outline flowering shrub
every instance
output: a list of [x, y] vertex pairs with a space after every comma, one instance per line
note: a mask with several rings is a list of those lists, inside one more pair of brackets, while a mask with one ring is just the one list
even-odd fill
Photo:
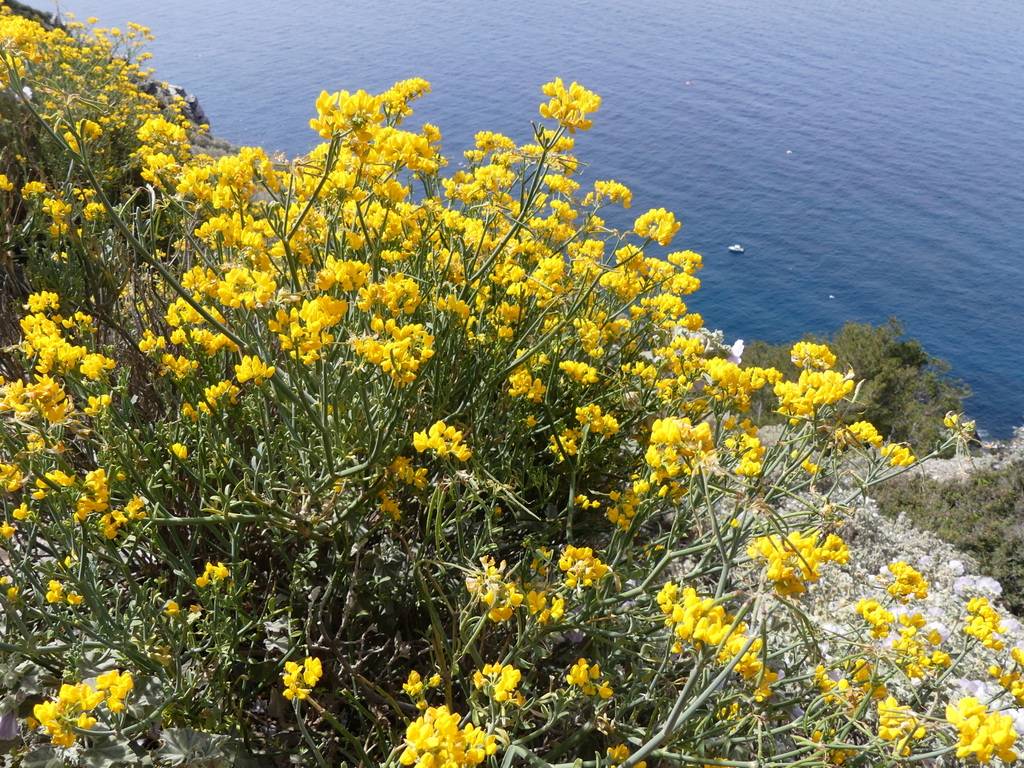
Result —
[[[670, 248], [681, 222], [664, 208], [642, 213], [626, 232], [605, 223], [605, 207], [632, 203], [623, 184], [585, 178], [573, 147], [601, 102], [578, 83], [551, 82], [530, 143], [483, 131], [459, 162], [442, 156], [437, 127], [403, 128], [427, 82], [408, 79], [381, 93], [323, 93], [310, 124], [324, 143], [291, 162], [249, 147], [215, 160], [192, 150], [183, 118], [141, 97], [109, 31], [52, 32], [5, 13], [0, 19], [5, 95], [46, 141], [47, 157], [5, 157], [3, 203], [20, 226], [12, 241], [23, 295], [5, 305], [20, 329], [0, 380], [4, 730], [13, 760], [88, 765], [364, 765], [407, 766], [876, 765], [950, 757], [982, 763], [1013, 760], [1017, 732], [1001, 708], [1020, 694], [1020, 653], [1003, 647], [1001, 618], [990, 603], [971, 601], [955, 634], [942, 635], [915, 609], [929, 585], [907, 562], [891, 564], [892, 583], [869, 587], [856, 606], [837, 606], [835, 627], [809, 622], [802, 603], [825, 569], [844, 567], [843, 514], [865, 488], [915, 463], [908, 449], [847, 416], [858, 382], [823, 345], [797, 344], [798, 378], [728, 360], [729, 349], [685, 303], [699, 285], [700, 255]], [[969, 654], [995, 666], [1007, 700], [949, 699], [940, 683]], [[786, 426], [769, 441], [745, 415], [755, 392], [771, 391]], [[948, 445], [966, 439], [966, 426], [952, 417]], [[114, 101], [91, 88], [117, 81]]]

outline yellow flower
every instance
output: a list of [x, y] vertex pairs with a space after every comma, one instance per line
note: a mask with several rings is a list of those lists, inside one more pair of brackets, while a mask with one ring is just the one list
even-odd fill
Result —
[[419, 672], [415, 670], [411, 670], [408, 675], [406, 681], [403, 685], [403, 689], [408, 696], [415, 700], [421, 697], [426, 687]]
[[963, 630], [967, 634], [981, 641], [983, 645], [993, 650], [1001, 650], [1004, 646], [1004, 642], [998, 635], [1005, 633], [1006, 629], [999, 615], [991, 605], [988, 599], [984, 597], [977, 597], [970, 600], [966, 607], [968, 618]]
[[662, 483], [682, 475], [689, 475], [696, 469], [712, 459], [715, 453], [710, 424], [703, 422], [694, 427], [688, 418], [668, 417], [654, 421], [645, 458], [648, 465], [652, 470], [651, 481], [655, 483]]
[[554, 597], [549, 607], [547, 595], [542, 592], [531, 590], [526, 595], [528, 611], [537, 618], [537, 622], [542, 625], [553, 621], [557, 622], [561, 620], [564, 614], [565, 601], [563, 597]]
[[602, 699], [609, 699], [613, 694], [613, 690], [606, 680], [601, 679], [601, 671], [598, 663], [589, 663], [587, 659], [581, 657], [571, 668], [566, 677], [566, 681], [571, 686], [579, 689], [587, 696], [597, 696]]
[[541, 117], [555, 119], [572, 133], [578, 130], [588, 130], [593, 123], [585, 115], [597, 111], [601, 105], [601, 97], [574, 81], [567, 89], [560, 77], [542, 86], [542, 92], [551, 99], [539, 108]]
[[28, 181], [22, 188], [21, 192], [23, 197], [30, 199], [34, 197], [40, 196], [45, 193], [46, 187], [44, 183], [37, 181]]
[[597, 369], [586, 363], [577, 361], [567, 360], [559, 363], [559, 369], [575, 382], [582, 384], [595, 384], [598, 380], [598, 373]]
[[183, 460], [187, 459], [189, 452], [186, 445], [179, 443], [174, 443], [170, 446], [170, 450], [178, 459]]
[[878, 702], [877, 707], [879, 724], [878, 729], [879, 736], [882, 740], [896, 742], [894, 749], [899, 756], [908, 756], [911, 752], [911, 742], [922, 739], [926, 733], [926, 728], [917, 718], [909, 706], [900, 705], [894, 697], [890, 696], [883, 701]]
[[290, 700], [295, 699], [303, 700], [307, 698], [312, 688], [319, 682], [323, 674], [322, 663], [318, 657], [307, 657], [303, 663], [288, 661], [285, 665], [285, 670], [282, 674], [282, 681], [285, 687], [283, 694], [285, 698]]
[[775, 589], [780, 595], [789, 596], [801, 594], [806, 591], [806, 582], [815, 582], [820, 578], [819, 570], [822, 564], [829, 562], [844, 564], [849, 560], [849, 552], [844, 542], [834, 534], [830, 534], [819, 544], [819, 531], [812, 530], [805, 533], [791, 532], [784, 538], [776, 534], [755, 539], [748, 548], [748, 554], [752, 559], [765, 561], [767, 578], [774, 583]]
[[[630, 751], [626, 744], [618, 744], [607, 748], [607, 756], [612, 766], [617, 766], [624, 762], [630, 755]], [[642, 760], [634, 764], [634, 768], [646, 768], [647, 762]]]
[[518, 706], [523, 705], [524, 699], [522, 695], [517, 689], [522, 677], [521, 672], [512, 665], [505, 665], [498, 662], [491, 664], [487, 664], [480, 670], [475, 671], [473, 677], [474, 686], [478, 689], [484, 689], [488, 696], [498, 703], [510, 702]]
[[96, 722], [96, 718], [88, 714], [97, 708], [106, 698], [102, 691], [98, 691], [86, 683], [79, 683], [75, 685], [66, 684], [62, 685], [55, 699], [48, 700], [34, 706], [33, 711], [34, 720], [48, 733], [54, 746], [70, 747], [75, 744], [76, 736], [72, 727], [84, 730], [92, 728]]
[[638, 217], [634, 223], [634, 232], [641, 237], [653, 240], [663, 247], [669, 245], [681, 226], [672, 213], [663, 208], [652, 209]]
[[134, 686], [134, 681], [130, 673], [113, 670], [98, 676], [96, 686], [99, 691], [105, 691], [107, 695], [106, 703], [109, 710], [114, 713], [122, 712], [125, 706], [124, 701]]
[[781, 381], [775, 384], [774, 391], [779, 400], [779, 412], [790, 417], [793, 423], [799, 417], [811, 417], [823, 406], [835, 404], [851, 393], [856, 385], [852, 378], [831, 370], [820, 371], [803, 369], [797, 382]]
[[399, 758], [400, 765], [418, 768], [463, 768], [479, 765], [489, 756], [497, 753], [497, 738], [469, 723], [462, 729], [459, 724], [463, 718], [458, 713], [450, 712], [446, 706], [429, 708], [406, 728], [405, 747]]
[[860, 421], [852, 424], [847, 427], [848, 432], [856, 438], [860, 442], [868, 444], [876, 448], [880, 448], [883, 441], [882, 437], [871, 423], [866, 421]]
[[332, 93], [322, 91], [316, 102], [317, 117], [310, 120], [310, 127], [326, 140], [336, 136], [343, 136], [347, 144], [360, 145], [368, 141], [379, 127], [381, 116], [381, 98], [359, 90], [354, 93], [343, 91]]
[[599, 180], [594, 182], [593, 191], [587, 194], [583, 201], [584, 206], [597, 205], [607, 202], [620, 203], [625, 210], [631, 208], [632, 198], [632, 193], [630, 189], [621, 183], [611, 180]]
[[422, 324], [399, 325], [393, 317], [382, 320], [376, 317], [372, 325], [378, 336], [355, 339], [351, 342], [353, 350], [360, 356], [372, 364], [376, 365], [394, 381], [397, 386], [403, 387], [415, 381], [420, 370], [434, 356], [434, 338]]
[[927, 598], [929, 586], [927, 582], [918, 571], [903, 561], [895, 561], [887, 566], [894, 579], [887, 587], [887, 592], [902, 603], [907, 603], [913, 598], [920, 600]]
[[46, 602], [52, 604], [62, 602], [64, 599], [64, 586], [59, 580], [49, 580], [48, 585], [48, 590], [45, 596]]
[[576, 408], [576, 418], [581, 425], [588, 428], [592, 434], [605, 435], [609, 436], [617, 433], [619, 429], [619, 423], [615, 417], [610, 414], [605, 414], [599, 405], [593, 404]]
[[243, 356], [240, 363], [235, 365], [236, 377], [239, 383], [245, 383], [249, 381], [253, 381], [258, 385], [262, 383], [273, 376], [275, 372], [275, 367], [267, 365], [255, 356]]
[[580, 586], [587, 587], [592, 586], [598, 581], [609, 573], [610, 568], [595, 557], [592, 548], [567, 545], [563, 551], [558, 562], [560, 570], [565, 574], [565, 585], [571, 589]]
[[[685, 587], [681, 590], [675, 582], [667, 582], [660, 591], [656, 599], [665, 618], [665, 626], [673, 628], [675, 639], [672, 648], [673, 652], [680, 653], [684, 648], [683, 643], [688, 643], [696, 649], [720, 647], [717, 658], [719, 662], [725, 663], [735, 658], [747, 645], [746, 625], [742, 623], [734, 624], [734, 617], [727, 613], [724, 607], [708, 597], [701, 598], [693, 587]], [[762, 660], [762, 641], [758, 637], [750, 645], [736, 664], [735, 670], [745, 681], [757, 683], [753, 697], [760, 702], [772, 695], [770, 687], [778, 678], [778, 673], [767, 669]]]
[[855, 607], [856, 613], [862, 617], [872, 628], [871, 633], [874, 638], [884, 638], [889, 636], [892, 624], [895, 620], [895, 616], [890, 612], [884, 609], [877, 601], [872, 599], [862, 598], [857, 603]]
[[916, 458], [907, 446], [899, 444], [888, 444], [881, 449], [881, 454], [889, 458], [891, 466], [904, 467], [913, 465], [917, 460]]
[[491, 621], [500, 622], [508, 621], [519, 606], [523, 603], [524, 597], [518, 585], [504, 577], [505, 562], [497, 565], [492, 557], [483, 557], [480, 561], [483, 569], [466, 578], [465, 583], [468, 592], [479, 600], [488, 610], [487, 616]]
[[442, 458], [451, 456], [460, 461], [465, 462], [472, 456], [472, 452], [463, 441], [463, 433], [453, 427], [446, 425], [444, 421], [437, 421], [426, 431], [415, 432], [413, 438], [413, 445], [416, 451], [420, 453], [430, 451]]
[[959, 738], [955, 755], [961, 759], [974, 757], [980, 765], [988, 765], [994, 756], [1005, 762], [1010, 764], [1017, 759], [1017, 754], [1013, 749], [1017, 736], [1011, 716], [989, 711], [977, 698], [967, 697], [946, 706], [946, 720], [957, 728]]
[[85, 414], [93, 417], [97, 416], [109, 407], [112, 401], [111, 395], [106, 394], [95, 396], [88, 396], [88, 406], [82, 409]]
[[832, 368], [836, 361], [836, 357], [826, 345], [802, 341], [795, 344], [790, 351], [791, 360], [796, 367], [805, 369], [824, 370]]
[[522, 397], [534, 403], [541, 403], [547, 388], [539, 378], [534, 378], [528, 369], [522, 367], [513, 372], [508, 378], [509, 387], [507, 391], [510, 396], [514, 398]]
[[203, 574], [195, 579], [195, 585], [201, 588], [205, 588], [211, 584], [217, 585], [229, 578], [230, 572], [227, 566], [220, 562], [215, 565], [212, 563], [206, 562]]

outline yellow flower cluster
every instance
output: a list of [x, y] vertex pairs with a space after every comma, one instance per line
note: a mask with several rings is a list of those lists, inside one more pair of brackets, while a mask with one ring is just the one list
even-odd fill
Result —
[[563, 597], [553, 597], [549, 603], [547, 594], [541, 591], [531, 590], [526, 595], [528, 611], [537, 618], [537, 622], [542, 625], [553, 621], [557, 622], [561, 620], [564, 614], [565, 606], [565, 601]]
[[746, 648], [734, 669], [745, 681], [757, 683], [754, 698], [762, 702], [771, 695], [771, 686], [778, 678], [778, 673], [767, 669], [762, 661], [763, 641], [758, 637], [748, 644], [747, 626], [730, 615], [721, 604], [708, 597], [702, 598], [693, 587], [686, 586], [681, 591], [675, 582], [667, 582], [658, 593], [657, 602], [665, 618], [665, 625], [672, 628], [675, 638], [672, 649], [676, 653], [682, 653], [685, 643], [700, 651], [705, 648], [718, 649], [717, 658], [722, 664], [730, 661]]
[[372, 364], [377, 366], [393, 380], [398, 387], [405, 386], [412, 383], [421, 369], [434, 355], [434, 338], [422, 324], [399, 325], [393, 318], [382, 320], [375, 318], [373, 328], [381, 335], [353, 340], [352, 347], [357, 354]]
[[892, 613], [884, 609], [879, 602], [873, 599], [863, 598], [856, 603], [855, 610], [871, 628], [871, 635], [876, 638], [885, 638], [889, 636], [895, 617]]
[[864, 658], [855, 658], [844, 661], [831, 675], [825, 665], [818, 665], [815, 669], [815, 682], [827, 701], [838, 704], [846, 703], [856, 705], [866, 696], [878, 700], [887, 696], [887, 688], [876, 679], [876, 667]]
[[1006, 691], [1012, 695], [1017, 703], [1024, 705], [1024, 675], [1022, 671], [1024, 667], [1024, 649], [1014, 647], [1011, 651], [1012, 666], [1005, 669], [995, 664], [991, 665], [988, 670], [991, 677], [995, 678]]
[[[606, 753], [611, 765], [616, 766], [621, 765], [630, 756], [631, 752], [626, 744], [618, 744], [607, 748]], [[635, 768], [646, 768], [648, 762], [641, 760], [633, 764]]]
[[596, 696], [602, 699], [612, 698], [613, 690], [607, 680], [603, 679], [599, 663], [591, 663], [585, 658], [580, 657], [570, 669], [566, 677], [566, 682], [572, 687], [580, 690], [586, 696]]
[[650, 210], [636, 219], [634, 223], [634, 233], [643, 238], [648, 238], [663, 246], [668, 246], [681, 226], [672, 213], [663, 208]]
[[922, 679], [932, 672], [947, 668], [952, 664], [952, 658], [947, 652], [938, 647], [942, 642], [942, 636], [936, 628], [926, 633], [922, 631], [926, 625], [924, 617], [918, 613], [908, 615], [904, 614], [899, 617], [899, 635], [892, 643], [896, 663], [910, 679]]
[[560, 77], [542, 87], [543, 93], [551, 99], [540, 107], [541, 117], [555, 119], [572, 133], [578, 130], [588, 130], [593, 124], [585, 115], [597, 111], [601, 105], [601, 98], [574, 81], [567, 89]]
[[267, 322], [267, 329], [276, 333], [282, 350], [290, 352], [305, 365], [311, 365], [321, 359], [323, 349], [335, 341], [335, 335], [330, 331], [342, 321], [348, 309], [347, 302], [326, 295], [322, 295], [312, 299], [303, 299], [299, 308], [293, 307], [289, 310], [279, 309], [273, 319]]
[[196, 587], [205, 588], [211, 585], [216, 586], [226, 581], [230, 576], [230, 569], [221, 562], [215, 564], [208, 562], [205, 565], [203, 573], [195, 579]]
[[598, 372], [596, 368], [584, 362], [571, 360], [564, 360], [559, 363], [559, 369], [571, 379], [577, 383], [586, 385], [598, 383]]
[[991, 605], [988, 599], [984, 597], [977, 597], [971, 599], [967, 604], [966, 609], [968, 618], [963, 630], [966, 634], [980, 640], [984, 646], [993, 650], [1001, 650], [1005, 645], [1003, 641], [998, 635], [1005, 633], [1006, 629], [999, 615]]
[[130, 673], [112, 670], [99, 676], [95, 688], [84, 682], [73, 685], [63, 684], [59, 690], [57, 697], [35, 705], [33, 709], [33, 718], [49, 735], [53, 744], [64, 747], [73, 746], [76, 740], [75, 730], [90, 730], [98, 720], [92, 713], [105, 701], [111, 713], [123, 712], [125, 705], [125, 700], [135, 684]]
[[459, 461], [466, 462], [472, 455], [472, 451], [463, 441], [463, 433], [442, 421], [436, 421], [428, 430], [415, 432], [413, 438], [413, 446], [418, 453], [429, 451], [441, 458], [451, 456]]
[[77, 606], [81, 604], [84, 598], [76, 592], [72, 591], [68, 592], [64, 584], [60, 580], [52, 579], [48, 581], [45, 599], [48, 604], [57, 604], [64, 602], [72, 606]]
[[541, 403], [547, 388], [540, 379], [533, 376], [527, 368], [523, 367], [512, 373], [508, 378], [508, 395], [514, 398], [524, 398], [534, 403]]
[[109, 710], [114, 713], [123, 712], [125, 707], [125, 700], [134, 687], [134, 681], [131, 673], [111, 670], [98, 676], [96, 682], [96, 689], [106, 693], [106, 703]]
[[515, 610], [523, 603], [524, 597], [517, 584], [513, 581], [505, 579], [504, 572], [506, 565], [504, 561], [496, 566], [494, 559], [490, 557], [481, 558], [482, 571], [466, 578], [466, 587], [468, 592], [479, 600], [488, 610], [487, 616], [494, 622], [508, 621]]
[[281, 676], [284, 687], [283, 696], [290, 701], [294, 699], [304, 700], [308, 697], [311, 690], [319, 682], [323, 675], [322, 661], [316, 657], [306, 657], [302, 663], [290, 661], [285, 662], [285, 669]]
[[879, 737], [884, 741], [895, 742], [893, 746], [895, 754], [906, 757], [910, 755], [912, 742], [922, 739], [926, 734], [926, 727], [917, 717], [909, 706], [900, 705], [896, 698], [889, 696], [883, 701], [879, 701], [877, 705]]
[[893, 577], [892, 582], [885, 588], [889, 594], [901, 603], [907, 603], [912, 599], [923, 600], [928, 597], [929, 584], [917, 570], [903, 561], [896, 561], [886, 566]]
[[473, 683], [477, 689], [484, 690], [486, 694], [496, 702], [501, 703], [509, 702], [520, 707], [524, 702], [523, 694], [517, 688], [522, 678], [522, 672], [510, 664], [503, 665], [499, 662], [495, 663], [487, 664], [481, 669], [474, 672]]
[[801, 418], [813, 418], [822, 407], [835, 404], [853, 392], [855, 383], [852, 377], [830, 370], [823, 371], [803, 369], [797, 382], [781, 381], [775, 384], [774, 391], [780, 402], [779, 412], [790, 417], [791, 422], [795, 423]]
[[790, 351], [791, 360], [796, 367], [804, 369], [823, 370], [831, 369], [836, 361], [836, 356], [827, 345], [803, 341], [795, 344]]
[[859, 421], [849, 425], [846, 429], [849, 434], [856, 440], [862, 443], [870, 445], [876, 448], [880, 448], [883, 441], [882, 437], [871, 423], [866, 421]]
[[918, 460], [907, 446], [899, 444], [887, 444], [880, 450], [881, 454], [889, 459], [892, 466], [901, 467], [907, 467], [913, 465]]
[[451, 711], [445, 706], [427, 708], [421, 716], [407, 726], [405, 738], [405, 747], [398, 758], [401, 765], [417, 768], [462, 768], [479, 765], [488, 757], [497, 751], [497, 740], [495, 736], [487, 733], [470, 723], [460, 728], [461, 716]]
[[125, 504], [123, 509], [113, 509], [102, 516], [99, 522], [100, 527], [104, 537], [109, 540], [116, 539], [124, 526], [130, 522], [146, 519], [145, 502], [142, 498], [134, 496]]
[[748, 548], [748, 555], [756, 561], [764, 561], [766, 569], [765, 574], [780, 595], [788, 596], [799, 595], [806, 591], [806, 582], [816, 582], [820, 576], [819, 569], [824, 563], [833, 562], [842, 565], [849, 561], [849, 552], [844, 542], [836, 534], [828, 534], [822, 542], [820, 531], [811, 530], [804, 533], [795, 530], [784, 537], [775, 534], [756, 538]]
[[957, 729], [959, 737], [956, 749], [956, 756], [961, 759], [972, 758], [982, 765], [988, 765], [995, 756], [1007, 763], [1012, 763], [1018, 758], [1014, 748], [1017, 737], [1011, 716], [990, 711], [974, 697], [966, 697], [946, 706], [946, 720]]
[[80, 336], [93, 334], [93, 317], [78, 311], [73, 316], [65, 318], [57, 312], [59, 308], [59, 297], [50, 291], [30, 295], [26, 308], [31, 311], [20, 322], [23, 338], [21, 346], [26, 357], [35, 359], [35, 370], [40, 374], [64, 374], [77, 369], [80, 374], [90, 380], [98, 380], [115, 366], [115, 361], [101, 354], [90, 352], [86, 346], [73, 344], [66, 339], [65, 332], [72, 332]]
[[659, 484], [690, 474], [714, 457], [715, 451], [710, 424], [703, 422], [694, 427], [689, 418], [669, 417], [657, 420], [653, 423], [645, 459], [652, 471], [650, 479], [652, 483]]
[[439, 687], [442, 681], [440, 675], [436, 673], [431, 676], [428, 680], [424, 681], [420, 673], [415, 670], [411, 670], [408, 675], [406, 681], [402, 686], [403, 690], [416, 705], [418, 710], [423, 711], [429, 706], [425, 696], [427, 690]]
[[266, 364], [256, 356], [246, 355], [241, 358], [240, 363], [235, 366], [236, 379], [241, 384], [251, 381], [258, 385], [262, 383], [273, 376], [275, 372], [275, 367]]
[[610, 436], [616, 434], [620, 427], [619, 423], [613, 415], [604, 413], [600, 405], [592, 404], [576, 408], [576, 418], [580, 425], [589, 429], [591, 434]]
[[754, 434], [747, 433], [725, 439], [724, 446], [735, 452], [739, 459], [734, 470], [737, 475], [748, 477], [756, 477], [761, 474], [763, 467], [763, 461], [766, 450], [755, 432]]
[[578, 547], [571, 545], [567, 545], [559, 558], [558, 564], [561, 571], [565, 574], [564, 583], [568, 588], [589, 587], [594, 585], [609, 573], [610, 568], [594, 555], [593, 550], [588, 547]]

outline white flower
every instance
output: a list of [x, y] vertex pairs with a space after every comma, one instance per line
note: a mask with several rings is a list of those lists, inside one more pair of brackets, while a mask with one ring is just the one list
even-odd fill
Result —
[[32, 100], [34, 94], [31, 88], [27, 85], [23, 87], [22, 92], [24, 96], [28, 100]]
[[968, 575], [959, 577], [955, 580], [953, 585], [954, 591], [960, 594], [970, 594], [981, 595], [989, 597], [999, 597], [1002, 593], [1002, 586], [994, 579], [990, 577]]
[[1009, 715], [1013, 720], [1015, 730], [1019, 733], [1024, 732], [1024, 709], [1018, 708], [1012, 708], [1004, 712]]
[[962, 678], [954, 681], [954, 685], [960, 688], [966, 696], [971, 696], [981, 699], [985, 699], [991, 697], [990, 687], [987, 683], [983, 681]]
[[741, 363], [743, 354], [745, 347], [743, 339], [738, 339], [731, 345], [728, 360], [737, 365]]
[[948, 561], [947, 566], [948, 570], [955, 576], [960, 576], [964, 574], [965, 568], [963, 562], [957, 559]]

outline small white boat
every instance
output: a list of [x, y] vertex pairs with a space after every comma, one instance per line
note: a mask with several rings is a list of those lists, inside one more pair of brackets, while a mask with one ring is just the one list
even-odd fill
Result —
[[742, 245], [738, 244], [734, 244], [728, 247], [728, 251], [735, 253], [744, 253], [744, 249]]

